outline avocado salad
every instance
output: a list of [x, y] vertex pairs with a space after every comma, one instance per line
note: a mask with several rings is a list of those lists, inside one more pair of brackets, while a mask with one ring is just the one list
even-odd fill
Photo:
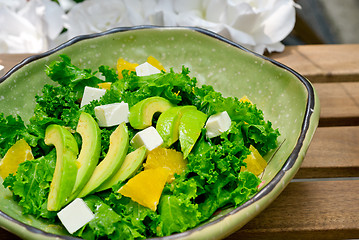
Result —
[[11, 191], [14, 199], [22, 209], [22, 214], [45, 220], [50, 224], [60, 224], [70, 235], [86, 239], [141, 239], [165, 236], [186, 231], [200, 225], [225, 208], [240, 206], [256, 194], [261, 183], [260, 176], [268, 162], [261, 156], [278, 147], [279, 130], [273, 128], [271, 122], [264, 119], [263, 112], [247, 98], [225, 97], [209, 85], [199, 86], [195, 77], [189, 77], [190, 70], [183, 65], [181, 71], [167, 70], [154, 57], [149, 57], [145, 63], [140, 64], [128, 62], [120, 57], [113, 67], [102, 65], [97, 70], [83, 69], [73, 64], [69, 56], [61, 54], [58, 60], [46, 66], [45, 73], [54, 83], [44, 85], [42, 92], [35, 97], [36, 105], [32, 116], [26, 124], [19, 115], [13, 116], [0, 113], [0, 175], [3, 179], [3, 186]]

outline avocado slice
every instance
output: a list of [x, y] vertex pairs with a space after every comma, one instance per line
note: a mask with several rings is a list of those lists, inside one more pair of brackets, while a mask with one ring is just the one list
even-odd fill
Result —
[[115, 175], [109, 179], [104, 182], [99, 188], [97, 191], [102, 191], [110, 188], [114, 185], [121, 181], [121, 182], [125, 180], [134, 175], [141, 166], [143, 162], [146, 157], [147, 151], [145, 146], [141, 146], [143, 147], [138, 148], [134, 151], [130, 153], [126, 156], [124, 161], [122, 165]]
[[82, 112], [80, 116], [76, 131], [81, 135], [82, 141], [82, 145], [80, 153], [77, 159], [78, 170], [76, 179], [74, 187], [72, 192], [73, 200], [76, 196], [82, 189], [88, 181], [97, 165], [99, 160], [101, 149], [101, 131], [95, 119], [88, 113]]
[[179, 138], [181, 149], [183, 153], [185, 159], [191, 151], [201, 133], [201, 129], [202, 129], [207, 119], [207, 115], [204, 113], [196, 109], [197, 110], [191, 110], [184, 112], [180, 120], [179, 127]]
[[179, 125], [183, 114], [187, 111], [192, 110], [196, 110], [196, 107], [191, 105], [187, 105], [189, 106], [177, 106], [169, 109], [163, 112], [159, 117], [157, 123], [156, 128], [158, 132], [162, 138], [164, 142], [162, 146], [164, 147], [168, 147], [170, 146], [179, 139]]
[[50, 145], [54, 145], [56, 149], [56, 164], [54, 173], [52, 181], [50, 187], [50, 192], [48, 197], [47, 210], [52, 211], [57, 211], [61, 209], [67, 202], [67, 200], [71, 194], [76, 179], [77, 171], [77, 166], [76, 161], [78, 153], [78, 146], [76, 141], [73, 135], [64, 127], [56, 124], [52, 124], [46, 128], [45, 137], [45, 144]]
[[115, 130], [110, 137], [110, 142], [109, 149], [105, 157], [99, 164], [95, 169], [91, 177], [84, 187], [78, 195], [80, 198], [85, 196], [96, 191], [99, 186], [108, 179], [112, 177], [118, 170], [122, 164], [127, 153], [129, 145], [129, 136], [127, 127], [125, 123], [126, 122], [122, 122]]
[[152, 125], [152, 121], [153, 115], [157, 112], [163, 112], [170, 108], [176, 106], [166, 99], [161, 97], [156, 96], [154, 97], [147, 98], [139, 102], [133, 106], [131, 107], [129, 115], [129, 122], [133, 128], [138, 129], [143, 129], [148, 127]]

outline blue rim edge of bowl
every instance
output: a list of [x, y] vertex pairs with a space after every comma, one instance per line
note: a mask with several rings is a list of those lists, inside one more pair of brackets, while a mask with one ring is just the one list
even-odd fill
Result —
[[[298, 78], [305, 87], [308, 93], [308, 97], [301, 132], [293, 151], [287, 159], [281, 169], [272, 180], [248, 201], [224, 215], [213, 221], [203, 225], [186, 231], [181, 233], [177, 233], [172, 235], [159, 238], [150, 238], [153, 239], [173, 239], [187, 236], [196, 231], [199, 231], [208, 226], [219, 222], [227, 216], [232, 215], [236, 213], [262, 198], [271, 192], [279, 181], [284, 177], [285, 173], [293, 167], [297, 159], [309, 129], [311, 117], [314, 111], [315, 101], [315, 95], [313, 87], [307, 79], [291, 68], [270, 58], [256, 53], [226, 38], [211, 31], [202, 28], [185, 26], [167, 26], [141, 25], [142, 26], [126, 27], [118, 27], [103, 32], [91, 34], [82, 35], [75, 37], [60, 45], [46, 52], [28, 57], [9, 70], [4, 76], [0, 78], [0, 84], [12, 74], [25, 65], [33, 61], [43, 58], [52, 54], [77, 42], [88, 39], [99, 37], [105, 35], [134, 30], [151, 29], [182, 29], [195, 31], [214, 38], [268, 61], [279, 67], [288, 71]], [[4, 212], [0, 211], [0, 216], [25, 228], [30, 232], [37, 234], [41, 234], [50, 237], [59, 237], [63, 239], [71, 240], [79, 238], [69, 236], [53, 234], [25, 224], [5, 214]]]

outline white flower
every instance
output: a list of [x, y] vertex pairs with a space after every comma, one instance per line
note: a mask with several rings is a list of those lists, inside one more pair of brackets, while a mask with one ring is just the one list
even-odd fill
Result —
[[26, 0], [10, 0], [12, 1], [6, 0], [0, 0], [0, 6], [5, 6], [12, 10], [16, 11], [20, 9], [26, 2]]
[[88, 0], [74, 6], [68, 13], [66, 17], [65, 27], [68, 29], [67, 34], [69, 38], [79, 35], [100, 32], [116, 27], [123, 26], [130, 26], [146, 24], [147, 20], [145, 17], [145, 11], [149, 10], [148, 6], [156, 1], [152, 0], [143, 1], [139, 0], [105, 0], [101, 1], [93, 0]]
[[82, 34], [100, 32], [114, 27], [139, 25], [148, 24], [168, 26], [194, 26], [208, 29], [226, 37], [258, 53], [263, 53], [266, 48], [269, 52], [274, 51], [282, 51], [284, 46], [280, 41], [284, 39], [293, 29], [295, 21], [295, 4], [293, 0], [152, 0], [148, 1], [132, 0], [106, 0], [100, 1], [92, 0], [88, 0], [74, 6], [68, 14], [66, 24], [69, 38]]
[[295, 9], [296, 5], [293, 0], [194, 0], [176, 1], [160, 0], [154, 15], [160, 24], [166, 25], [189, 26], [195, 26], [211, 30], [244, 46], [258, 53], [263, 53], [266, 48], [269, 52], [274, 51], [283, 51], [284, 45], [280, 43], [293, 29], [295, 22]]
[[62, 8], [63, 9], [65, 10], [63, 11], [67, 11], [69, 10], [76, 5], [76, 2], [72, 0], [58, 0], [59, 3]]
[[64, 13], [61, 7], [57, 4], [49, 0], [33, 0], [29, 1], [16, 1], [12, 4], [4, 4], [0, 1], [0, 25], [2, 26], [0, 29], [0, 53], [36, 53], [46, 51], [50, 47], [51, 41], [57, 37], [63, 28], [63, 21], [62, 16]]
[[[116, 27], [142, 25], [179, 26], [195, 26], [213, 31], [258, 53], [262, 53], [266, 50], [270, 51], [281, 51], [285, 48], [281, 42], [293, 29], [295, 21], [295, 9], [296, 5], [293, 0], [101, 0], [87, 0], [77, 4], [72, 0], [59, 0], [59, 4], [49, 0], [0, 0], [0, 52], [16, 53], [23, 52], [28, 52], [32, 53], [45, 51], [52, 47], [78, 35], [101, 32]], [[65, 26], [68, 31], [60, 35], [60, 33]]]

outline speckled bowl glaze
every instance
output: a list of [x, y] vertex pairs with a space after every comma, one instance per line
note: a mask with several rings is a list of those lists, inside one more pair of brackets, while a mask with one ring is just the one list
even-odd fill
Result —
[[[101, 65], [114, 66], [119, 56], [131, 61], [142, 63], [151, 55], [160, 60], [167, 69], [173, 67], [175, 71], [180, 71], [182, 65], [189, 67], [191, 76], [196, 76], [200, 84], [209, 84], [226, 96], [241, 97], [245, 95], [263, 111], [265, 118], [273, 123], [274, 128], [278, 128], [281, 134], [279, 138], [279, 148], [265, 156], [269, 163], [262, 176], [264, 184], [256, 195], [240, 207], [227, 209], [203, 224], [191, 230], [162, 238], [165, 239], [220, 239], [239, 229], [269, 205], [282, 191], [294, 176], [300, 166], [319, 121], [319, 101], [314, 89], [309, 81], [293, 70], [279, 63], [260, 55], [255, 54], [236, 44], [218, 35], [203, 29], [182, 27], [166, 27], [141, 26], [128, 28], [117, 28], [101, 33], [77, 37], [45, 53], [27, 58], [8, 72], [0, 80], [0, 110], [6, 114], [20, 114], [26, 122], [31, 115], [35, 104], [34, 96], [40, 93], [43, 85], [49, 82], [44, 70], [49, 63], [59, 59], [59, 54], [68, 54], [74, 64], [84, 68], [96, 69]], [[10, 191], [0, 185], [0, 226], [25, 239], [72, 239], [61, 226], [50, 224], [32, 217], [21, 215], [21, 210], [12, 199]]]

